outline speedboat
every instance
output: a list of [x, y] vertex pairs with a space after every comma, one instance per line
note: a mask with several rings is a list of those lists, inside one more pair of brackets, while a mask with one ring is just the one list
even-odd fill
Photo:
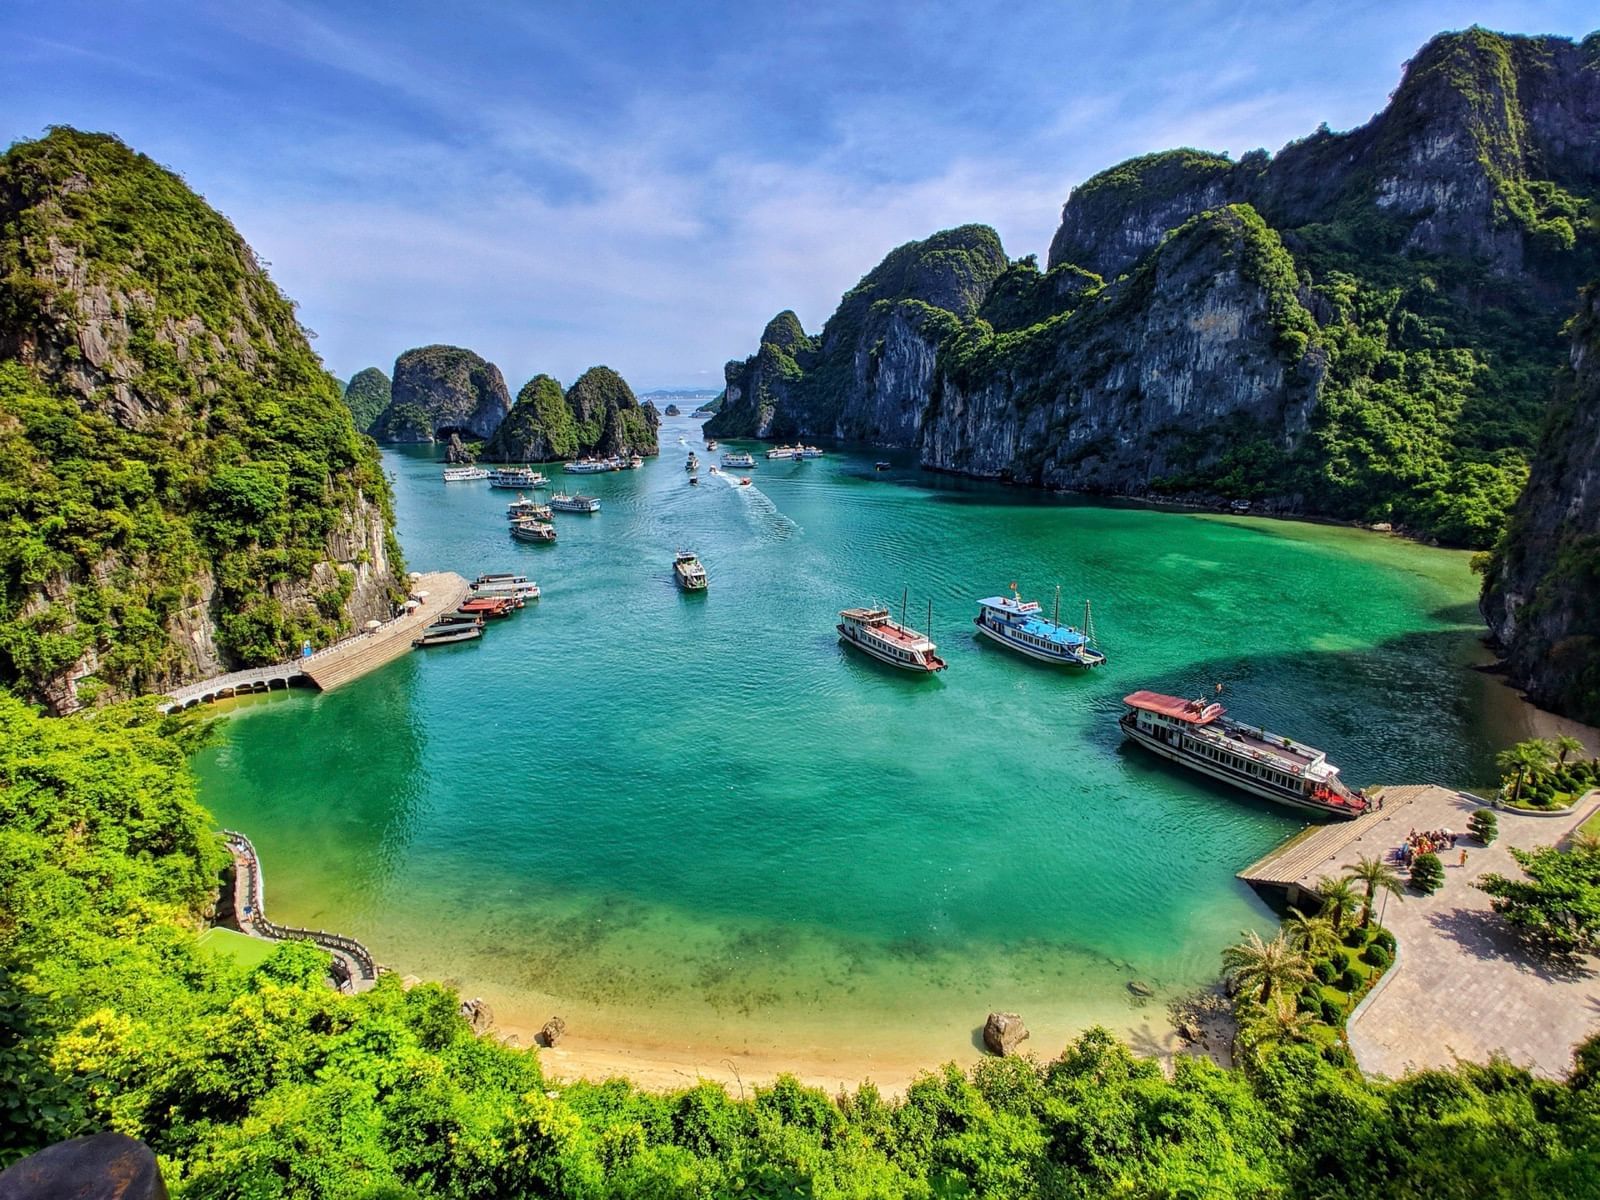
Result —
[[705, 448], [710, 452], [717, 451], [719, 444], [717, 440], [713, 438], [705, 440]]

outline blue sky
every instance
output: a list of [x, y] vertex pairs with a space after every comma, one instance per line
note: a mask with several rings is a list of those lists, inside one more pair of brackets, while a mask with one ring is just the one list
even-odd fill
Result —
[[637, 386], [720, 385], [723, 361], [751, 353], [764, 322], [787, 306], [814, 332], [847, 289], [895, 245], [965, 221], [993, 224], [1012, 256], [1045, 252], [1070, 186], [1129, 155], [1184, 144], [1231, 152], [1278, 147], [1325, 121], [1338, 130], [1362, 123], [1384, 104], [1405, 59], [1434, 32], [1468, 26], [1581, 36], [1600, 23], [1590, 3], [1252, 2], [849, 3], [561, 4], [274, 0], [7, 0], [0, 8], [0, 142], [38, 135], [50, 123], [111, 131], [181, 174], [232, 220], [300, 306], [329, 368], [344, 376], [427, 341], [468, 345], [500, 365], [512, 389], [540, 370], [567, 381], [595, 362], [615, 366]]

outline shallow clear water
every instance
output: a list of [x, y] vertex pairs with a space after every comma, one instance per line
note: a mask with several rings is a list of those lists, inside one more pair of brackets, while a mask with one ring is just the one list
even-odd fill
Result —
[[[456, 981], [514, 1023], [562, 1012], [574, 1029], [643, 1045], [937, 1059], [970, 1052], [972, 1029], [995, 1006], [1023, 1011], [1044, 1050], [1093, 1019], [1128, 1030], [1159, 1023], [1160, 997], [1214, 976], [1221, 946], [1272, 916], [1233, 874], [1303, 823], [1297, 814], [1214, 787], [1120, 742], [1119, 697], [1140, 686], [1197, 696], [1219, 681], [1235, 714], [1326, 748], [1352, 784], [1489, 778], [1486, 679], [1469, 669], [1479, 632], [1466, 556], [1338, 528], [1092, 505], [936, 476], [842, 452], [802, 463], [760, 463], [751, 489], [709, 475], [690, 488], [681, 466], [698, 424], [668, 420], [660, 458], [639, 471], [580, 479], [605, 505], [597, 516], [557, 514], [557, 545], [518, 545], [505, 532], [506, 492], [442, 482], [431, 449], [390, 451], [402, 538], [413, 569], [520, 570], [540, 580], [544, 597], [473, 644], [419, 652], [329, 695], [298, 693], [236, 703], [222, 743], [199, 756], [204, 798], [225, 825], [246, 829], [263, 853], [274, 919], [350, 932], [402, 972]], [[1057, 582], [1075, 620], [1087, 595], [1109, 666], [1090, 674], [1061, 673], [973, 638], [974, 601], [1013, 581], [1047, 604]], [[836, 644], [836, 610], [876, 598], [897, 604], [905, 586], [917, 627], [933, 602], [933, 633], [950, 668], [939, 678], [908, 677]], [[672, 553], [695, 548], [711, 574], [708, 594], [683, 595], [671, 583]], [[1156, 986], [1154, 1003], [1129, 995], [1131, 978]]]

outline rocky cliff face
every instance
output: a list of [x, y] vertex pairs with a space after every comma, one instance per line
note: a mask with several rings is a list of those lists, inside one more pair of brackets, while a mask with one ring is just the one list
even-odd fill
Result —
[[1540, 705], [1592, 724], [1600, 723], [1600, 284], [1592, 285], [1573, 327], [1569, 367], [1558, 380], [1555, 403], [1525, 490], [1486, 572], [1481, 608], [1513, 678]]
[[1274, 509], [1389, 522], [1459, 545], [1491, 543], [1520, 487], [1546, 403], [1554, 340], [1580, 282], [1600, 266], [1600, 241], [1584, 213], [1600, 193], [1600, 39], [1514, 38], [1476, 29], [1433, 39], [1409, 65], [1387, 108], [1362, 128], [1338, 135], [1323, 129], [1275, 154], [1255, 150], [1238, 161], [1189, 148], [1135, 158], [1082, 183], [1069, 197], [1043, 274], [1027, 259], [1008, 264], [993, 233], [973, 226], [900, 248], [847, 295], [820, 335], [808, 337], [790, 312], [769, 323], [755, 355], [727, 366], [723, 410], [707, 427], [716, 436], [828, 437], [919, 449], [924, 465], [1052, 487], [1208, 499], [1245, 498]]
[[490, 462], [549, 462], [585, 455], [655, 455], [659, 451], [657, 433], [661, 418], [652, 404], [640, 404], [628, 384], [615, 371], [603, 366], [587, 370], [564, 395], [558, 382], [546, 375], [538, 375], [520, 390], [516, 406], [484, 448], [483, 457]]
[[57, 128], [41, 140], [15, 144], [0, 160], [0, 530], [0, 678], [62, 713], [101, 699], [160, 689], [223, 669], [287, 657], [304, 639], [320, 643], [373, 617], [387, 616], [400, 569], [385, 482], [374, 446], [361, 436], [284, 298], [232, 226], [172, 174], [110, 137]]
[[392, 399], [391, 382], [388, 376], [377, 367], [368, 367], [354, 375], [344, 389], [344, 401], [350, 409], [357, 428], [364, 433], [370, 431], [377, 419], [389, 405]]
[[381, 442], [423, 442], [445, 437], [454, 432], [482, 440], [491, 437], [512, 407], [509, 392], [499, 369], [473, 352], [458, 347], [435, 345], [408, 350], [396, 360], [389, 404], [372, 426], [372, 435]]

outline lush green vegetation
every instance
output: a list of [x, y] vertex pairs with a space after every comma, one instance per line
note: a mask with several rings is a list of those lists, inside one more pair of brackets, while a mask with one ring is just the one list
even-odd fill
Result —
[[654, 409], [640, 405], [631, 388], [621, 376], [609, 367], [595, 366], [584, 372], [565, 393], [566, 408], [571, 412], [580, 451], [604, 456], [634, 453], [647, 456], [658, 453], [657, 429], [660, 419]]
[[900, 1101], [867, 1087], [834, 1098], [786, 1079], [736, 1100], [712, 1084], [660, 1095], [620, 1083], [553, 1086], [533, 1053], [472, 1036], [450, 991], [427, 983], [405, 992], [392, 977], [356, 998], [323, 987], [320, 951], [286, 945], [253, 970], [198, 946], [196, 933], [224, 859], [185, 765], [198, 731], [134, 703], [67, 720], [42, 719], [14, 700], [0, 701], [0, 1151], [6, 1161], [58, 1138], [110, 1126], [146, 1139], [159, 1153], [176, 1197], [618, 1196], [1021, 1197], [1518, 1197], [1593, 1195], [1600, 1168], [1600, 1045], [1590, 1045], [1571, 1084], [1542, 1082], [1504, 1063], [1422, 1073], [1397, 1083], [1369, 1082], [1338, 1061], [1337, 1046], [1289, 1034], [1253, 1040], [1242, 1071], [1182, 1058], [1172, 1078], [1099, 1031], [1087, 1032], [1053, 1061], [991, 1060], [968, 1073], [949, 1067], [923, 1075]]
[[1592, 838], [1578, 837], [1567, 851], [1547, 846], [1528, 851], [1512, 848], [1511, 853], [1526, 878], [1514, 879], [1495, 873], [1484, 876], [1477, 885], [1492, 897], [1492, 907], [1518, 932], [1541, 950], [1565, 957], [1600, 952], [1600, 847]]
[[1583, 759], [1584, 748], [1581, 741], [1566, 734], [1553, 739], [1530, 739], [1501, 751], [1496, 761], [1503, 774], [1500, 799], [1510, 807], [1543, 810], [1567, 808], [1593, 787], [1600, 787], [1600, 759]]
[[579, 433], [558, 381], [541, 373], [522, 386], [512, 410], [484, 446], [484, 457], [490, 461], [537, 462], [570, 459], [581, 452]]
[[[302, 641], [324, 642], [345, 628], [349, 572], [313, 584], [313, 569], [330, 559], [329, 539], [350, 536], [357, 521], [389, 520], [389, 494], [373, 444], [361, 437], [285, 300], [231, 226], [172, 174], [108, 136], [57, 129], [41, 140], [16, 144], [0, 160], [0, 325], [31, 350], [30, 363], [0, 361], [0, 679], [70, 707], [67, 674], [79, 675], [77, 701], [162, 685], [184, 670], [187, 637], [173, 631], [180, 614], [201, 602], [210, 583], [220, 652], [240, 665], [282, 658]], [[388, 553], [398, 565], [399, 547], [388, 534]]]
[[357, 429], [363, 432], [369, 431], [391, 400], [391, 382], [380, 368], [370, 367], [358, 372], [345, 387], [343, 394], [345, 403], [350, 409]]

